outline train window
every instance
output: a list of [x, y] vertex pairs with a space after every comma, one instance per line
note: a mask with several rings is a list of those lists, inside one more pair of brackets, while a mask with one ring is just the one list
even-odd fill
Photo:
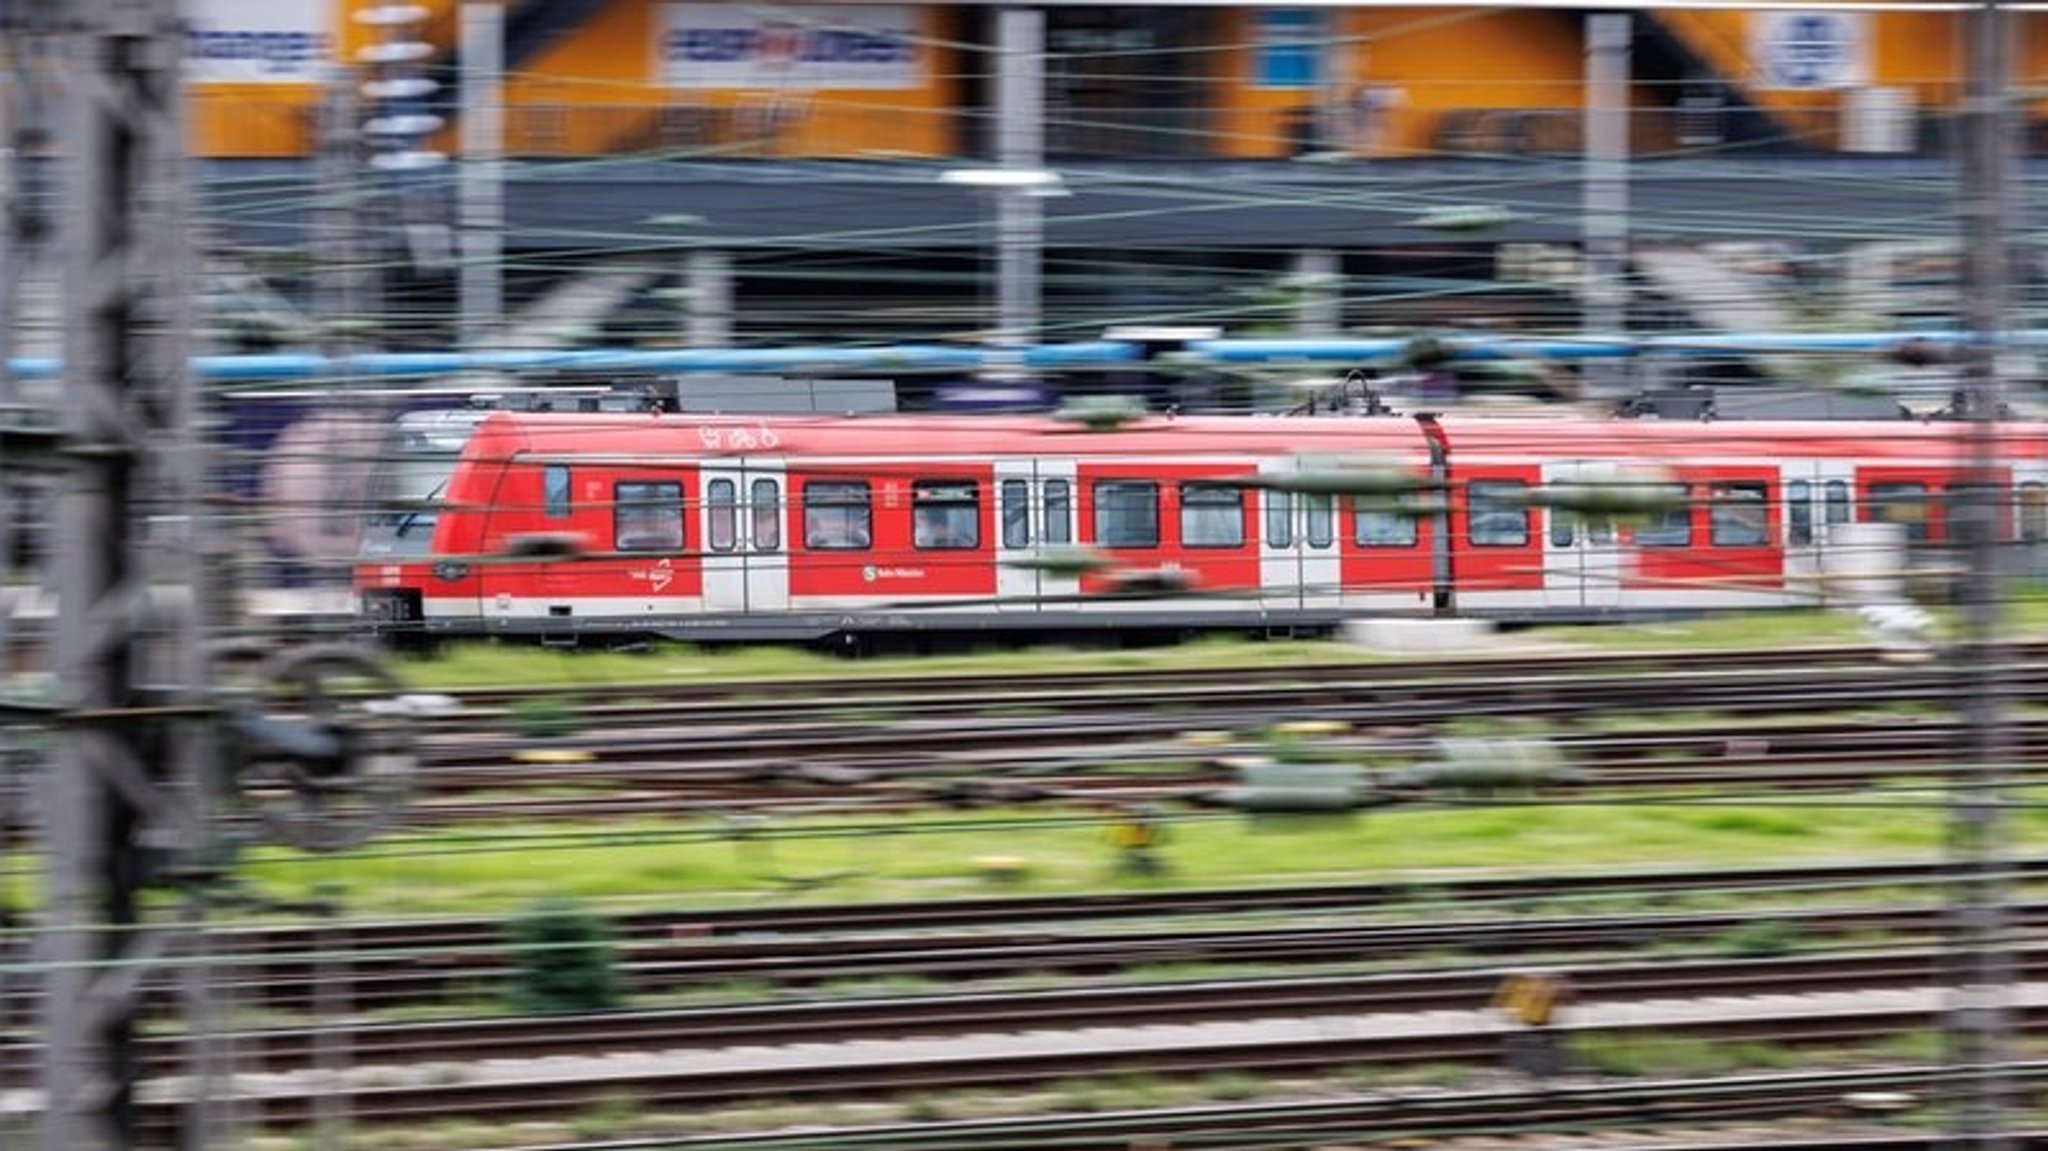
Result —
[[1267, 546], [1273, 548], [1291, 548], [1294, 542], [1292, 493], [1285, 491], [1268, 491], [1264, 496], [1266, 518], [1265, 537]]
[[679, 551], [685, 546], [682, 485], [678, 482], [660, 481], [624, 481], [614, 484], [614, 536], [616, 548], [621, 551]]
[[1238, 548], [1245, 544], [1243, 494], [1242, 489], [1195, 483], [1180, 486], [1180, 522], [1181, 542], [1188, 547], [1219, 548]]
[[1763, 483], [1737, 482], [1717, 485], [1712, 491], [1709, 509], [1709, 536], [1711, 545], [1717, 547], [1754, 547], [1769, 544], [1767, 498], [1766, 487]]
[[1785, 496], [1789, 542], [1796, 546], [1810, 545], [1814, 540], [1813, 510], [1811, 502], [1811, 484], [1804, 480], [1796, 480], [1786, 483]]
[[717, 478], [707, 483], [705, 499], [707, 511], [707, 546], [713, 552], [732, 552], [738, 545], [736, 514], [736, 486], [731, 479]]
[[1576, 539], [1576, 529], [1579, 518], [1560, 509], [1552, 509], [1549, 516], [1550, 526], [1550, 543], [1553, 548], [1563, 549], [1572, 547]]
[[1072, 494], [1069, 481], [1062, 479], [1048, 479], [1043, 482], [1044, 508], [1043, 530], [1040, 537], [1047, 545], [1064, 545], [1072, 542]]
[[1648, 516], [1634, 531], [1634, 542], [1641, 547], [1687, 547], [1692, 543], [1692, 512], [1689, 487], [1682, 484], [1656, 485], [1660, 490], [1653, 502], [1668, 505]]
[[1984, 535], [1994, 538], [1997, 527], [2003, 518], [1998, 509], [2004, 495], [2002, 487], [1995, 484], [1966, 483], [1950, 485], [1945, 493], [1946, 507], [1945, 533], [1952, 543], [1969, 543]]
[[2029, 481], [2019, 485], [2019, 531], [2021, 539], [2028, 542], [2039, 542], [2048, 539], [2048, 487], [2037, 481]]
[[1387, 507], [1376, 507], [1364, 501], [1359, 501], [1353, 505], [1355, 543], [1361, 547], [1386, 548], [1413, 547], [1418, 541], [1417, 518]]
[[1158, 484], [1143, 481], [1105, 480], [1094, 484], [1096, 544], [1107, 547], [1157, 547], [1159, 540]]
[[1867, 522], [1901, 524], [1905, 526], [1908, 542], [1925, 543], [1931, 538], [1927, 485], [1917, 482], [1872, 483], [1868, 490], [1868, 502], [1865, 513]]
[[1478, 546], [1526, 546], [1530, 537], [1527, 503], [1527, 483], [1517, 480], [1502, 481], [1472, 481], [1467, 486], [1467, 509], [1471, 544]]
[[568, 465], [545, 465], [543, 473], [544, 503], [544, 517], [550, 519], [568, 518], [571, 513], [571, 473]]
[[805, 529], [805, 547], [819, 550], [857, 550], [869, 548], [872, 542], [872, 516], [869, 484], [864, 481], [813, 481], [805, 485], [802, 493]]
[[1019, 479], [1003, 480], [999, 487], [1002, 521], [1002, 546], [1011, 549], [1029, 547], [1031, 540], [1029, 482]]
[[920, 549], [971, 549], [979, 546], [979, 516], [978, 485], [972, 481], [923, 480], [913, 483], [913, 545]]
[[758, 552], [774, 552], [780, 549], [781, 521], [780, 486], [777, 480], [764, 477], [755, 479], [750, 483], [751, 527], [752, 547]]
[[1312, 549], [1328, 549], [1334, 542], [1334, 513], [1335, 503], [1334, 496], [1327, 493], [1304, 493], [1303, 498], [1306, 543]]
[[1846, 480], [1830, 480], [1825, 483], [1824, 493], [1825, 523], [1829, 526], [1851, 522], [1851, 509], [1849, 485]]

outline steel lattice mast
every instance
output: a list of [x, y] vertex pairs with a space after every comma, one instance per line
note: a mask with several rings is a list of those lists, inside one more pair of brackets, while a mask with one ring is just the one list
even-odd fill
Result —
[[54, 558], [60, 610], [56, 636], [60, 746], [42, 782], [42, 840], [49, 848], [43, 943], [44, 1151], [109, 1151], [137, 1144], [135, 1023], [144, 976], [158, 968], [171, 935], [145, 922], [140, 892], [167, 879], [195, 843], [192, 799], [207, 774], [210, 749], [201, 713], [198, 566], [201, 454], [193, 440], [195, 401], [186, 366], [193, 281], [186, 216], [179, 62], [182, 45], [178, 0], [68, 0], [55, 17], [66, 81], [60, 146], [64, 154], [64, 397], [59, 452], [64, 462]]

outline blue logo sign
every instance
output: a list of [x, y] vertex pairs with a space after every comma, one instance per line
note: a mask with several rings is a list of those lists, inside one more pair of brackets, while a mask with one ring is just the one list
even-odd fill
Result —
[[1822, 13], [1787, 14], [1777, 22], [1768, 45], [1767, 73], [1775, 87], [1798, 89], [1816, 89], [1836, 87], [1853, 80], [1857, 61], [1857, 36], [1851, 24], [1839, 15]]

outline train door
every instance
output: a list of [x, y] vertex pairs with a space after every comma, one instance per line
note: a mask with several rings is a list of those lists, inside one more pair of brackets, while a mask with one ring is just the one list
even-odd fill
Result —
[[[1275, 606], [1332, 607], [1340, 604], [1342, 591], [1340, 554], [1336, 541], [1337, 500], [1335, 494], [1268, 489], [1261, 492], [1260, 541], [1262, 600]], [[1262, 460], [1260, 473], [1280, 476], [1300, 470], [1297, 460]]]
[[2034, 460], [2016, 460], [2011, 466], [2014, 489], [2014, 503], [2012, 514], [2014, 547], [2017, 551], [2016, 570], [2027, 576], [2037, 578], [2048, 572], [2048, 465]]
[[1831, 598], [1831, 589], [1825, 585], [1826, 555], [1834, 526], [1853, 522], [1854, 466], [1846, 461], [1816, 460], [1792, 460], [1782, 467], [1784, 568], [1787, 591], [1794, 597]]
[[[1564, 507], [1552, 506], [1545, 508], [1540, 522], [1544, 532], [1543, 586], [1545, 606], [1555, 608], [1603, 608], [1619, 606], [1624, 572], [1622, 545], [1614, 519]], [[1612, 461], [1563, 460], [1543, 464], [1542, 485], [1552, 492], [1569, 492], [1574, 485], [1589, 486], [1597, 481], [1611, 483], [1620, 465]]]
[[1079, 572], [1050, 570], [1042, 561], [1048, 554], [1074, 546], [1077, 466], [1073, 459], [1056, 460], [1004, 459], [995, 463], [998, 525], [996, 554], [998, 611], [1037, 611], [1051, 601], [1054, 606], [1071, 605], [1079, 591]]
[[789, 582], [785, 472], [782, 460], [746, 459], [707, 460], [701, 471], [700, 537], [702, 544], [703, 600], [707, 612], [753, 612], [786, 610], [789, 605]]

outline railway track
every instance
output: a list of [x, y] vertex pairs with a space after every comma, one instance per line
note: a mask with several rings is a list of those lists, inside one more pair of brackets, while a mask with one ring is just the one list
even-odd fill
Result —
[[[1718, 934], [1743, 924], [1766, 901], [1831, 901], [1809, 911], [1808, 933], [1933, 932], [1940, 925], [1928, 909], [1899, 904], [1903, 892], [1925, 888], [1930, 901], [1958, 872], [1944, 863], [1901, 862], [1777, 868], [1613, 871], [1569, 877], [1429, 876], [1411, 882], [983, 897], [895, 903], [762, 905], [629, 911], [611, 917], [612, 932], [625, 962], [645, 966], [643, 994], [738, 979], [801, 982], [933, 971], [921, 965], [951, 954], [956, 978], [1048, 969], [1103, 971], [1189, 960], [1246, 962], [1322, 943], [1318, 961], [1344, 961], [1446, 949], [1585, 947], [1614, 939]], [[289, 925], [212, 925], [201, 939], [206, 956], [239, 984], [249, 1006], [302, 1009], [325, 960], [344, 950], [358, 1008], [421, 1001], [489, 981], [504, 970], [508, 948], [505, 923], [496, 918], [306, 922]], [[2015, 894], [2015, 923], [2034, 924], [2048, 909], [2024, 897], [2048, 878], [2048, 857], [2012, 860], [2004, 872]], [[1690, 900], [1736, 904], [1726, 913], [1614, 913], [1613, 903], [1639, 904], [1646, 895], [1675, 908]], [[0, 933], [0, 967], [24, 964], [32, 930]], [[1778, 911], [1789, 923], [1801, 912]]]
[[[572, 1114], [620, 1091], [651, 1109], [698, 1108], [749, 1099], [870, 1098], [978, 1087], [1056, 1082], [1082, 1076], [1325, 1073], [1334, 1068], [1493, 1060], [1510, 1028], [1480, 1008], [1415, 1011], [1416, 999], [1332, 1003], [1311, 990], [1293, 1007], [1210, 999], [1206, 1008], [1178, 1005], [1136, 1030], [1122, 1013], [1114, 1030], [1047, 1019], [1023, 1006], [1001, 1018], [961, 1011], [945, 1039], [861, 1037], [829, 1044], [783, 1041], [763, 1046], [754, 1035], [666, 1031], [653, 1047], [638, 1050], [613, 1020], [599, 1016], [578, 1025], [602, 1053], [518, 1058], [491, 1046], [488, 1060], [418, 1066], [408, 1076], [371, 1066], [349, 1076], [290, 1072], [236, 1076], [225, 1096], [247, 1121], [271, 1126], [304, 1124], [321, 1098], [339, 1090], [363, 1123], [398, 1123], [456, 1116], [493, 1120]], [[1787, 1045], [1849, 1046], [1926, 1029], [1940, 1002], [1925, 958], [1909, 964], [1926, 981], [1916, 987], [1873, 991], [1855, 978], [1820, 974], [1796, 993], [1754, 992], [1756, 971], [1694, 980], [1685, 996], [1660, 999], [1663, 982], [1630, 990], [1619, 976], [1613, 1001], [1595, 1000], [1576, 1006], [1565, 1034], [1696, 1036]], [[2048, 985], [2026, 984], [2012, 1017], [2016, 1033], [2037, 1034], [2048, 1028]], [[181, 1089], [177, 1080], [159, 1079], [145, 1094], [144, 1113], [166, 1123]], [[1194, 1013], [1218, 1011], [1228, 1018], [1206, 1022]], [[1481, 989], [1468, 986], [1441, 993], [1471, 995]]]
[[[1469, 1011], [1487, 1005], [1504, 972], [1496, 965], [1419, 973], [1213, 980], [1024, 991], [964, 992], [597, 1013], [571, 1017], [472, 1018], [422, 1022], [338, 1024], [223, 1032], [218, 1038], [235, 1052], [238, 1071], [282, 1074], [310, 1070], [326, 1051], [343, 1050], [356, 1066], [461, 1063], [484, 1051], [494, 1060], [592, 1056], [683, 1048], [845, 1043], [958, 1034], [1125, 1028], [1249, 1017], [1398, 1014]], [[1742, 960], [1666, 958], [1633, 963], [1608, 959], [1574, 964], [1574, 985], [1581, 1004], [1928, 987], [1941, 979], [1943, 955], [1935, 949], [1895, 949]], [[1266, 962], [1308, 963], [1329, 958], [1325, 941], [1305, 934], [1292, 946], [1268, 938], [1244, 949]], [[187, 1052], [183, 1039], [159, 1036], [145, 1045], [146, 1066], [157, 1077], [184, 1073]], [[2014, 970], [2021, 980], [2048, 981], [2048, 944], [2015, 949]], [[1621, 925], [1602, 924], [1555, 946], [1584, 946], [1597, 929], [1611, 946]], [[1529, 950], [1530, 939], [1502, 938], [1492, 955], [1510, 960]], [[955, 973], [940, 954], [924, 972], [942, 978]], [[1702, 924], [1672, 938], [1697, 938], [1715, 928]]]

